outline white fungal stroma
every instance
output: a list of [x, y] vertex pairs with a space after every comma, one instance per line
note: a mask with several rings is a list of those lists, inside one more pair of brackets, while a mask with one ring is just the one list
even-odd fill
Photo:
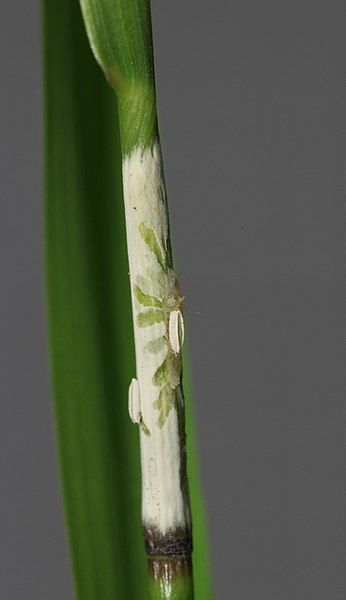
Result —
[[131, 288], [134, 321], [137, 379], [132, 380], [129, 391], [129, 412], [133, 421], [139, 424], [141, 433], [142, 501], [143, 521], [147, 526], [156, 528], [163, 534], [174, 528], [188, 526], [190, 522], [189, 510], [182, 484], [180, 409], [183, 402], [181, 387], [182, 357], [182, 347], [184, 339], [184, 325], [182, 312], [183, 298], [180, 292], [178, 279], [172, 268], [171, 252], [168, 239], [168, 219], [159, 145], [155, 143], [148, 149], [137, 148], [123, 161], [123, 178]]

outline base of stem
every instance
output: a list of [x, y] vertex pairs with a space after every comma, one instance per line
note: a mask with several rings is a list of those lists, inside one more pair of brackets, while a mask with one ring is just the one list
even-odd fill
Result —
[[151, 600], [193, 600], [193, 588], [192, 561], [190, 557], [173, 557], [149, 557], [148, 561], [150, 588], [150, 596]]

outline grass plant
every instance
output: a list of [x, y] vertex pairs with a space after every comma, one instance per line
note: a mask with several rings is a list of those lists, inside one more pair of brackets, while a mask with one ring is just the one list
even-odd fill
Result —
[[[43, 0], [43, 39], [45, 111], [45, 215], [47, 310], [56, 427], [66, 516], [77, 599], [82, 600], [193, 598], [191, 567], [188, 543], [191, 531], [185, 469], [184, 415], [181, 402], [182, 298], [173, 270], [157, 123], [149, 4], [145, 1], [101, 0], [81, 3], [92, 46], [106, 76], [109, 88], [89, 49], [78, 0]], [[175, 489], [183, 489], [180, 505], [166, 487], [177, 465], [173, 462], [159, 500], [172, 500], [176, 519], [184, 518], [185, 529], [174, 531], [165, 517], [161, 522], [144, 493], [144, 529], [149, 560], [149, 584], [141, 530], [141, 483], [151, 481], [145, 467], [147, 458], [156, 458], [167, 446], [167, 431], [174, 434], [182, 478], [174, 482]], [[191, 410], [188, 402], [187, 432], [188, 472], [194, 528], [194, 597], [204, 600], [211, 598], [203, 505], [200, 491]], [[127, 388], [136, 373], [135, 350], [138, 364], [143, 357], [143, 345], [164, 337], [160, 351], [150, 353], [149, 368], [156, 367], [139, 381], [140, 403], [132, 406], [132, 415], [139, 426], [141, 442], [127, 412]], [[133, 227], [128, 208], [143, 197], [143, 186], [149, 186], [158, 209], [148, 201], [135, 213], [143, 227]], [[121, 165], [123, 169], [127, 239], [133, 277], [129, 287]], [[131, 241], [141, 243], [144, 262], [139, 264]], [[171, 508], [161, 503], [161, 514], [170, 514]], [[180, 543], [171, 551], [167, 549], [172, 539]], [[154, 476], [162, 487], [162, 473]], [[135, 165], [138, 183], [133, 187]], [[133, 317], [137, 343], [133, 342]], [[140, 468], [140, 445], [142, 457], [142, 474]], [[136, 165], [129, 159], [136, 156]]]

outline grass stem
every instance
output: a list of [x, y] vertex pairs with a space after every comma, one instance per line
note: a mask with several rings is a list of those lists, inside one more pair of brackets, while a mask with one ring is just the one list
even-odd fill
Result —
[[184, 339], [183, 300], [177, 276], [173, 270], [168, 211], [160, 141], [157, 122], [150, 12], [149, 0], [80, 0], [91, 47], [109, 83], [117, 94], [122, 152], [123, 192], [124, 196], [136, 359], [137, 378], [131, 382], [129, 397], [129, 410], [132, 420], [139, 425], [142, 474], [142, 520], [145, 544], [149, 560], [152, 599], [193, 599], [192, 570], [192, 531], [188, 485], [186, 471], [184, 398], [182, 387], [182, 348]]

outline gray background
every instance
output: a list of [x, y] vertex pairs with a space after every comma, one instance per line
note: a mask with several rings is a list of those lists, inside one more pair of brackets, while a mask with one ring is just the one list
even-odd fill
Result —
[[[209, 516], [216, 598], [228, 600], [343, 600], [346, 595], [346, 400], [346, 154], [346, 10], [345, 1], [257, 0], [154, 0], [153, 7], [160, 116], [176, 250], [187, 306], [203, 477]], [[39, 1], [3, 2], [0, 29], [1, 312], [1, 478], [0, 597], [5, 600], [69, 600], [73, 598], [63, 530], [53, 440], [44, 328], [41, 226], [41, 115], [39, 26]]]

